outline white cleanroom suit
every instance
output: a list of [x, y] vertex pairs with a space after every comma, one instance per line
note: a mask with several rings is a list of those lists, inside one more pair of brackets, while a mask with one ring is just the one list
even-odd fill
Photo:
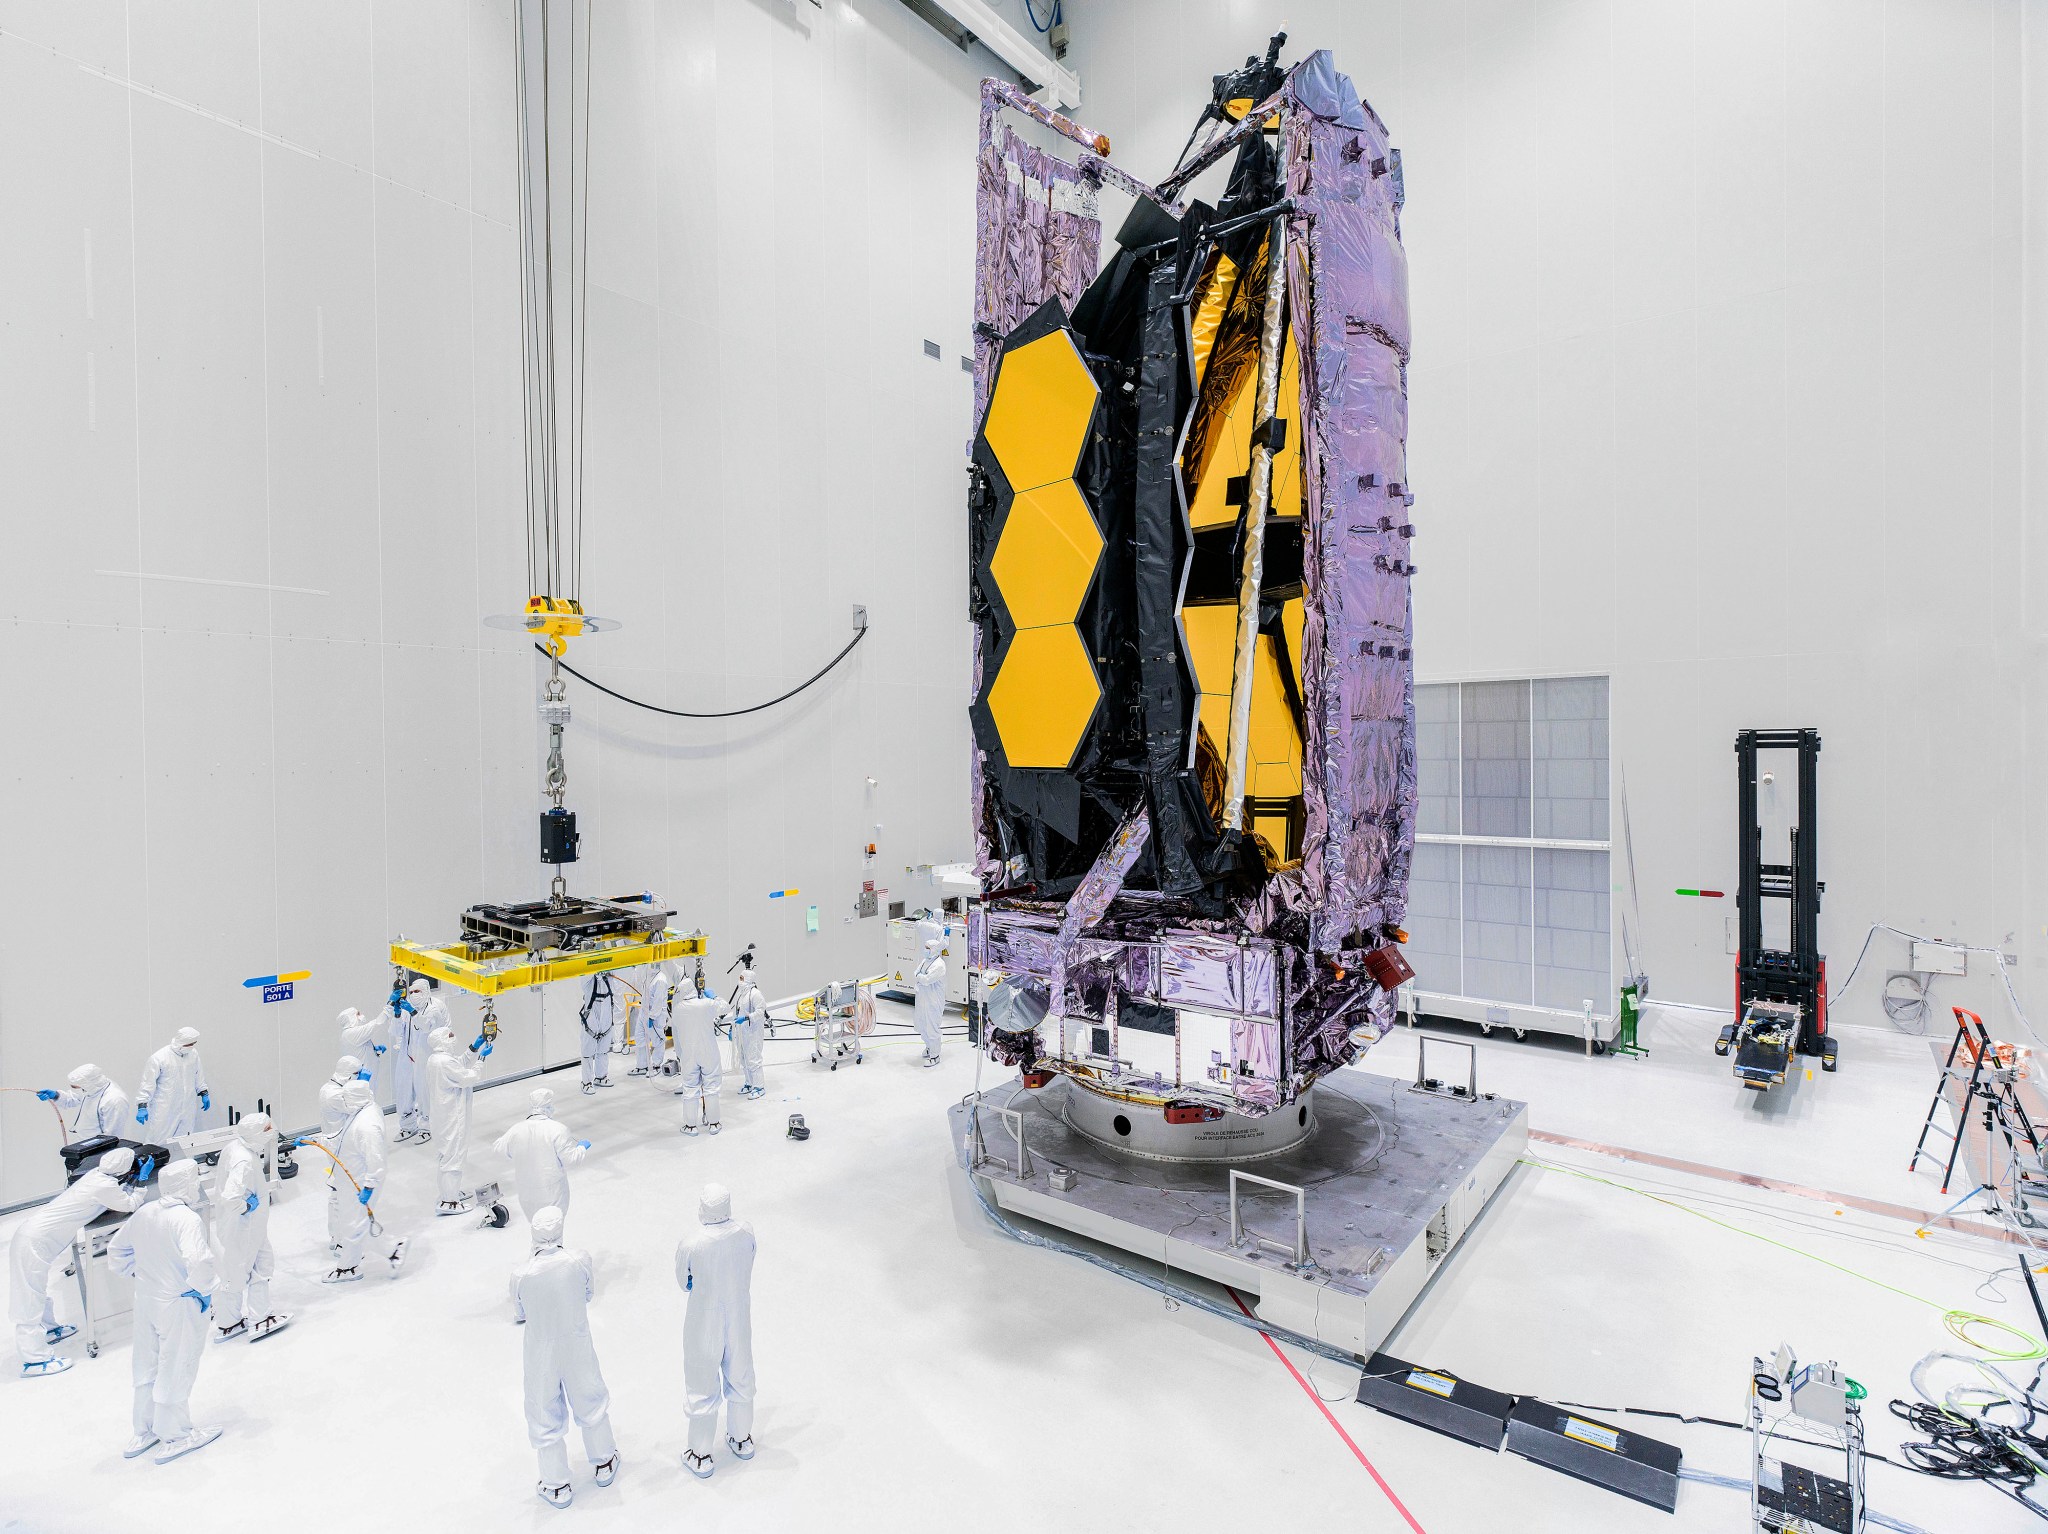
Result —
[[365, 1018], [362, 1012], [354, 1007], [345, 1008], [338, 1016], [339, 1041], [338, 1048], [341, 1055], [355, 1058], [361, 1062], [360, 1068], [373, 1085], [373, 1096], [381, 1078], [388, 1083], [391, 1074], [386, 1064], [392, 1060], [390, 1049], [396, 1037], [392, 1009], [388, 1004], [372, 1019]]
[[695, 1475], [709, 1476], [720, 1401], [725, 1402], [727, 1446], [740, 1458], [752, 1458], [755, 1375], [751, 1347], [750, 1285], [756, 1245], [751, 1225], [731, 1218], [729, 1191], [711, 1183], [700, 1192], [699, 1228], [681, 1240], [676, 1253], [676, 1279], [687, 1294], [684, 1339], [684, 1378], [687, 1400], [689, 1447], [684, 1463]]
[[108, 1210], [127, 1212], [138, 1206], [143, 1194], [130, 1190], [119, 1181], [135, 1166], [134, 1152], [124, 1147], [104, 1152], [92, 1171], [87, 1171], [62, 1192], [26, 1215], [16, 1228], [10, 1242], [10, 1315], [24, 1375], [55, 1373], [71, 1367], [70, 1360], [57, 1358], [50, 1346], [74, 1330], [58, 1326], [52, 1305], [49, 1286], [58, 1261], [82, 1228]]
[[341, 1052], [368, 1062], [387, 1051], [394, 1038], [392, 1014], [388, 1006], [373, 1019], [366, 1019], [359, 1009], [349, 1006], [338, 1015], [339, 1045]]
[[720, 1130], [719, 1100], [723, 1073], [717, 1030], [721, 1009], [715, 998], [700, 994], [680, 992], [671, 1012], [680, 1082], [674, 1092], [684, 1098], [684, 1132], [695, 1135], [701, 1123], [715, 1134]]
[[663, 967], [656, 966], [646, 980], [635, 1038], [635, 1063], [632, 1074], [649, 1075], [657, 1073], [666, 1054], [665, 1031], [671, 1024], [671, 1005], [678, 983]]
[[64, 1119], [67, 1141], [73, 1142], [101, 1135], [127, 1137], [135, 1127], [132, 1101], [97, 1065], [87, 1063], [70, 1072], [67, 1088], [57, 1092], [56, 1100]]
[[199, 1033], [190, 1027], [179, 1028], [172, 1042], [154, 1053], [145, 1068], [138, 1095], [137, 1118], [151, 1143], [168, 1144], [172, 1138], [192, 1133], [199, 1127], [200, 1114], [211, 1105], [203, 1064], [197, 1048]]
[[[385, 1182], [388, 1159], [383, 1110], [373, 1101], [370, 1083], [356, 1079], [344, 1089], [344, 1107], [348, 1116], [338, 1134], [330, 1138], [328, 1174], [329, 1191], [328, 1224], [334, 1270], [326, 1277], [329, 1282], [346, 1282], [361, 1278], [360, 1263], [370, 1231], [375, 1197]], [[402, 1254], [403, 1243], [397, 1243], [391, 1256], [394, 1268]]]
[[223, 1148], [218, 1165], [219, 1179], [212, 1219], [217, 1281], [212, 1319], [218, 1336], [224, 1339], [253, 1332], [260, 1336], [280, 1328], [287, 1319], [271, 1311], [269, 1290], [274, 1271], [274, 1256], [267, 1232], [272, 1198], [262, 1159], [274, 1135], [271, 1121], [265, 1113], [246, 1115], [236, 1123], [237, 1137]]
[[562, 1212], [549, 1207], [532, 1217], [533, 1252], [511, 1278], [515, 1318], [524, 1322], [524, 1396], [529, 1438], [539, 1457], [539, 1495], [556, 1506], [570, 1501], [570, 1475], [566, 1440], [571, 1414], [581, 1429], [585, 1453], [595, 1468], [599, 1485], [608, 1485], [617, 1471], [617, 1448], [608, 1417], [609, 1399], [589, 1330], [588, 1306], [594, 1292], [592, 1263], [587, 1253], [562, 1248]]
[[428, 1135], [425, 1070], [429, 1040], [435, 1028], [453, 1028], [445, 1003], [433, 993], [425, 978], [415, 978], [408, 987], [406, 1002], [410, 1010], [402, 1007], [393, 1021], [394, 1043], [393, 1093], [399, 1122], [401, 1144]]
[[732, 1029], [738, 1061], [743, 1074], [743, 1095], [759, 1098], [766, 1090], [763, 1058], [766, 1024], [767, 1005], [756, 983], [752, 967], [743, 968], [730, 1004], [733, 1021]]
[[356, 1056], [344, 1054], [338, 1061], [334, 1074], [318, 1088], [318, 1099], [321, 1136], [331, 1141], [346, 1122], [350, 1114], [344, 1104], [345, 1091], [350, 1082], [358, 1080], [369, 1081], [369, 1073]]
[[158, 1198], [140, 1207], [114, 1238], [107, 1251], [114, 1273], [135, 1278], [132, 1362], [134, 1436], [124, 1452], [131, 1458], [159, 1444], [159, 1463], [209, 1443], [220, 1431], [193, 1427], [188, 1404], [206, 1342], [206, 1315], [215, 1285], [215, 1266], [203, 1219], [197, 1210], [200, 1177], [194, 1161], [173, 1161], [158, 1176]]
[[514, 1186], [521, 1209], [530, 1222], [544, 1209], [555, 1208], [566, 1214], [570, 1194], [566, 1168], [583, 1160], [590, 1142], [578, 1140], [553, 1118], [553, 1092], [542, 1087], [531, 1094], [529, 1116], [506, 1131], [495, 1143], [495, 1150], [513, 1161]]
[[442, 1027], [432, 1035], [426, 1073], [432, 1133], [438, 1144], [439, 1210], [443, 1213], [459, 1213], [470, 1206], [469, 1190], [465, 1186], [466, 1145], [473, 1087], [483, 1075], [476, 1055], [460, 1048], [454, 1032]]
[[581, 1056], [581, 1087], [586, 1096], [600, 1087], [609, 1087], [609, 1058], [617, 1027], [626, 1012], [627, 993], [624, 980], [608, 972], [585, 976], [579, 1013], [579, 1037]]
[[924, 945], [924, 957], [915, 974], [914, 1022], [922, 1040], [925, 1065], [937, 1065], [940, 1056], [947, 973], [945, 960], [941, 955], [941, 942], [935, 938], [927, 938]]

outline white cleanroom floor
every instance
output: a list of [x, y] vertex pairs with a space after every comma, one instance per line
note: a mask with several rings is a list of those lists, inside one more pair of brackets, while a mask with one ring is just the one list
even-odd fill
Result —
[[[1742, 1526], [1739, 1493], [1687, 1483], [1676, 1516], [1380, 1416], [1352, 1402], [1356, 1371], [1288, 1354], [1413, 1520], [1408, 1523], [1262, 1337], [1061, 1254], [1019, 1247], [986, 1224], [951, 1156], [944, 1107], [972, 1085], [973, 1057], [955, 1038], [939, 1071], [918, 1069], [912, 1042], [879, 1044], [863, 1066], [827, 1074], [793, 1044], [771, 1046], [770, 1096], [751, 1104], [727, 1092], [722, 1136], [684, 1140], [676, 1098], [639, 1079], [587, 1100], [559, 1073], [560, 1117], [596, 1147], [574, 1178], [568, 1237], [595, 1254], [599, 1289], [592, 1320], [625, 1464], [617, 1485], [598, 1491], [583, 1476], [567, 1512], [540, 1504], [520, 1407], [520, 1343], [504, 1294], [524, 1233], [431, 1218], [433, 1148], [395, 1148], [391, 1221], [415, 1242], [404, 1277], [324, 1288], [321, 1183], [307, 1174], [288, 1186], [275, 1218], [280, 1300], [298, 1319], [271, 1342], [210, 1347], [194, 1398], [195, 1415], [227, 1430], [210, 1449], [166, 1467], [121, 1460], [130, 1404], [125, 1324], [99, 1357], [49, 1381], [0, 1377], [0, 1531], [93, 1534], [114, 1528], [326, 1527], [367, 1518], [440, 1531], [701, 1526], [728, 1530], [1328, 1528], [1444, 1534], [1725, 1531]], [[1788, 1340], [1807, 1358], [1835, 1357], [1872, 1391], [1871, 1446], [1890, 1451], [1900, 1425], [1883, 1409], [1919, 1356], [1950, 1344], [1939, 1311], [1956, 1307], [2028, 1322], [2007, 1250], [1863, 1212], [1542, 1144], [1531, 1153], [1556, 1168], [1521, 1166], [1387, 1346], [1496, 1388], [1588, 1403], [1739, 1417], [1751, 1359]], [[1535, 1129], [1920, 1207], [1935, 1206], [1933, 1179], [1903, 1173], [1933, 1081], [1925, 1043], [1869, 1033], [1844, 1039], [1842, 1071], [1767, 1107], [1739, 1097], [1701, 1019], [1653, 1017], [1649, 1060], [1587, 1059], [1555, 1045], [1480, 1039], [1480, 1087], [1529, 1099]], [[681, 1319], [671, 1256], [706, 1179], [724, 1180], [761, 1242], [755, 1293], [760, 1454], [699, 1484], [682, 1471]], [[1998, 1493], [1872, 1466], [1871, 1505], [1928, 1531], [2020, 1529], [2033, 1521]], [[1627, 1426], [1682, 1444], [1690, 1467], [1746, 1475], [1742, 1434], [1636, 1417]], [[525, 1108], [523, 1084], [478, 1097], [471, 1167], [489, 1172], [489, 1141]], [[1367, 1070], [1410, 1073], [1414, 1035], [1401, 1033], [1367, 1056]], [[807, 1144], [782, 1136], [792, 1110], [815, 1128]]]

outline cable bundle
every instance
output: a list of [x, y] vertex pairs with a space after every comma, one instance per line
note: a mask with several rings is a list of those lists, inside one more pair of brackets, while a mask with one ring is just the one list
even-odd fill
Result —
[[[1980, 1479], [2022, 1489], [2032, 1484], [2041, 1461], [2048, 1460], [2048, 1438], [2000, 1426], [1983, 1418], [1963, 1418], [1934, 1405], [1893, 1399], [1890, 1410], [1915, 1432], [1926, 1435], [1926, 1441], [1906, 1441], [1899, 1450], [1911, 1467], [1930, 1476], [1953, 1479]], [[2028, 1409], [2029, 1424], [2035, 1415]]]
[[[2022, 1387], [1995, 1365], [1953, 1354], [1930, 1354], [1913, 1367], [1912, 1381], [1921, 1401], [1895, 1399], [1889, 1404], [1892, 1414], [1925, 1438], [1903, 1442], [1899, 1451], [1907, 1467], [1932, 1478], [1982, 1481], [1997, 1488], [2046, 1521], [2048, 1508], [2025, 1494], [2039, 1475], [2048, 1470], [2048, 1401], [2037, 1395], [2042, 1371], [2037, 1368], [2032, 1385]], [[1925, 1383], [1929, 1366], [1943, 1361], [1961, 1364], [1981, 1375], [1985, 1384], [1956, 1387], [1938, 1399]]]

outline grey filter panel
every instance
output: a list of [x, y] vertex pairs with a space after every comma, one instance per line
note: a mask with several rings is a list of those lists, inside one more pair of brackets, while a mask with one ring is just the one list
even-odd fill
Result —
[[1435, 1370], [1421, 1369], [1384, 1353], [1373, 1353], [1360, 1382], [1357, 1401], [1388, 1414], [1493, 1451], [1501, 1449], [1515, 1398]]
[[1669, 1512], [1675, 1511], [1681, 1455], [1678, 1447], [1633, 1434], [1527, 1396], [1516, 1403], [1508, 1419], [1506, 1449], [1573, 1476]]

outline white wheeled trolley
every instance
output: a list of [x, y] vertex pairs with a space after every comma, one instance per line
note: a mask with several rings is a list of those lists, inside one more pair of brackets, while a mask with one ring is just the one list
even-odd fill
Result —
[[103, 1323], [133, 1310], [133, 1280], [115, 1275], [106, 1257], [112, 1240], [131, 1216], [126, 1211], [106, 1210], [86, 1225], [75, 1235], [69, 1255], [70, 1273], [77, 1279], [81, 1308], [81, 1330], [88, 1357], [96, 1358], [100, 1351], [100, 1328]]
[[862, 1040], [873, 1029], [875, 1014], [874, 992], [880, 977], [859, 981], [835, 981], [797, 1004], [798, 1021], [811, 1021], [813, 1029], [812, 1063], [826, 1063], [834, 1072], [841, 1063], [861, 1064], [864, 1058]]

